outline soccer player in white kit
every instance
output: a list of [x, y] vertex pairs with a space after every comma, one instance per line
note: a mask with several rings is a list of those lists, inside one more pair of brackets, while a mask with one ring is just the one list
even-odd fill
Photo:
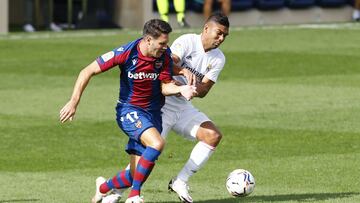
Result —
[[[209, 17], [206, 21], [201, 34], [185, 34], [176, 39], [171, 46], [172, 58], [177, 65], [183, 68], [174, 70], [175, 74], [178, 72], [179, 76], [174, 76], [175, 79], [184, 83], [192, 84], [196, 86], [196, 92], [194, 96], [202, 98], [205, 97], [215, 83], [225, 63], [225, 57], [219, 47], [225, 39], [229, 32], [229, 22], [227, 16], [220, 13], [215, 13]], [[169, 190], [177, 193], [182, 202], [190, 203], [194, 201], [189, 194], [187, 183], [190, 177], [200, 169], [204, 165], [215, 150], [221, 139], [222, 135], [213, 122], [208, 117], [193, 106], [191, 102], [176, 96], [167, 96], [165, 104], [162, 109], [163, 130], [161, 134], [165, 138], [171, 129], [178, 134], [193, 140], [199, 140], [193, 149], [189, 158], [185, 165], [175, 178], [170, 181], [169, 186]]]

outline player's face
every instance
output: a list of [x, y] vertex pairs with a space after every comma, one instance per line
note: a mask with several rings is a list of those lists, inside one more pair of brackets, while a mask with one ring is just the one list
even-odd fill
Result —
[[167, 34], [162, 34], [156, 39], [150, 36], [149, 45], [149, 52], [152, 57], [159, 58], [166, 50], [168, 46], [169, 39], [169, 35]]
[[210, 49], [213, 49], [218, 47], [222, 44], [226, 37], [229, 33], [229, 29], [225, 26], [222, 25], [215, 22], [210, 21], [205, 25], [203, 34], [204, 34], [208, 44], [210, 47]]

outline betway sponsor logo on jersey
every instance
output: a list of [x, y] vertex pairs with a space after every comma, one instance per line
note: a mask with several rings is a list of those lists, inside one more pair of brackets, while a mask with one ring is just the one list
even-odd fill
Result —
[[134, 73], [128, 72], [128, 78], [137, 80], [148, 79], [156, 80], [158, 78], [159, 74], [157, 73], [148, 73], [142, 72]]

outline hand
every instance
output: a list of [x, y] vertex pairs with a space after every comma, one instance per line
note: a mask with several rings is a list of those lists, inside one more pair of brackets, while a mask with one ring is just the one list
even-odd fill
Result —
[[185, 97], [185, 99], [189, 101], [190, 100], [191, 100], [196, 93], [196, 88], [197, 87], [188, 85], [184, 85], [180, 87], [180, 89], [181, 87], [180, 92], [183, 97]]
[[190, 85], [195, 85], [196, 83], [196, 76], [189, 70], [185, 68], [182, 68], [181, 73], [186, 79], [187, 80], [187, 84]]
[[76, 104], [72, 101], [70, 99], [70, 101], [66, 103], [66, 104], [60, 111], [60, 122], [63, 123], [67, 121], [68, 120], [72, 121], [74, 117], [76, 110]]

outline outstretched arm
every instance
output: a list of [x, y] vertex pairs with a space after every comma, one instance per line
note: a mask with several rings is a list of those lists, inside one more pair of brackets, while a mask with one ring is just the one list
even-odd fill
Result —
[[72, 120], [75, 114], [77, 106], [79, 103], [81, 96], [92, 76], [93, 76], [100, 73], [101, 71], [100, 67], [96, 61], [94, 61], [86, 67], [85, 68], [81, 70], [75, 84], [72, 95], [70, 99], [60, 111], [60, 121], [63, 123], [67, 121], [68, 120]]

